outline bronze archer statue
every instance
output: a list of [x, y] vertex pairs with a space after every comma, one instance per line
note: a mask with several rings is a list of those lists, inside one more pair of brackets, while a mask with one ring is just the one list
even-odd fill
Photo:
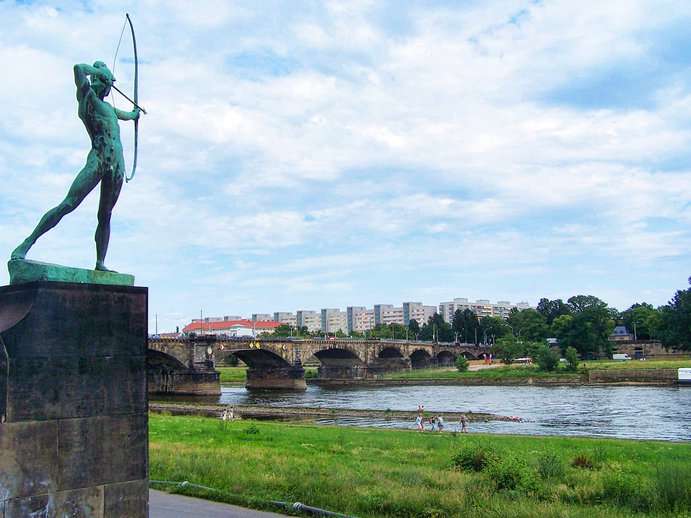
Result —
[[135, 102], [135, 108], [131, 111], [122, 111], [103, 101], [113, 86], [114, 78], [111, 72], [103, 62], [97, 61], [92, 66], [85, 64], [74, 65], [74, 77], [77, 91], [78, 113], [91, 139], [91, 148], [85, 165], [76, 177], [63, 201], [44, 215], [34, 230], [11, 254], [11, 260], [23, 260], [38, 238], [57, 225], [63, 217], [77, 208], [91, 191], [100, 183], [100, 199], [98, 213], [98, 224], [95, 235], [96, 247], [96, 270], [109, 271], [104, 264], [109, 242], [111, 214], [118, 199], [125, 175], [125, 167], [118, 120], [138, 120], [141, 111]]

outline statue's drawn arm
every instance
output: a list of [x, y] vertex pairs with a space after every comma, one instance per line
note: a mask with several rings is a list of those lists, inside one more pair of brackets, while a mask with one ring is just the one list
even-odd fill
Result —
[[124, 111], [117, 108], [113, 108], [118, 119], [123, 120], [137, 120], [140, 115], [140, 110], [137, 108], [135, 108], [131, 111]]
[[111, 80], [110, 76], [97, 68], [87, 64], [76, 64], [74, 67], [74, 77], [77, 90], [77, 98], [80, 102], [91, 91], [90, 84], [87, 76], [100, 75], [104, 80], [109, 81]]

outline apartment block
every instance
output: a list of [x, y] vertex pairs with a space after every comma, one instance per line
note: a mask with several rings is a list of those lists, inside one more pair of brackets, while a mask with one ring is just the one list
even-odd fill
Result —
[[253, 313], [251, 319], [254, 322], [268, 321], [272, 321], [274, 317], [270, 314], [258, 313]]
[[487, 316], [495, 316], [503, 318], [507, 318], [511, 309], [516, 308], [520, 310], [529, 308], [531, 306], [526, 302], [520, 302], [516, 304], [512, 304], [508, 301], [499, 301], [496, 303], [492, 303], [488, 300], [484, 299], [479, 299], [473, 302], [470, 301], [466, 298], [456, 298], [452, 301], [448, 302], [443, 302], [439, 304], [439, 312], [444, 320], [450, 323], [452, 322], [455, 311], [459, 310], [463, 311], [467, 309], [472, 311], [480, 318]]
[[203, 322], [207, 323], [214, 322], [221, 322], [241, 320], [244, 318], [237, 315], [227, 315], [220, 317], [205, 317], [201, 319], [192, 319], [192, 323], [196, 323]]
[[364, 307], [351, 307], [346, 308], [347, 322], [347, 330], [349, 334], [353, 332], [362, 332], [370, 330], [374, 327], [374, 310], [369, 310]]
[[287, 325], [295, 327], [297, 323], [296, 313], [286, 312], [273, 312], [273, 320], [281, 323]]
[[403, 307], [395, 307], [389, 304], [376, 304], [373, 309], [374, 315], [374, 321], [375, 325], [386, 325], [394, 323], [404, 324], [403, 313]]
[[321, 331], [327, 333], [334, 333], [339, 331], [343, 332], [347, 332], [347, 314], [336, 308], [325, 308], [321, 310]]
[[320, 313], [316, 311], [304, 310], [298, 310], [296, 314], [296, 325], [299, 327], [306, 327], [309, 332], [313, 332], [321, 330], [321, 317]]
[[430, 317], [437, 313], [437, 309], [436, 306], [428, 306], [424, 305], [420, 302], [405, 302], [402, 304], [403, 316], [403, 324], [408, 325], [411, 320], [416, 320], [420, 326], [427, 323]]

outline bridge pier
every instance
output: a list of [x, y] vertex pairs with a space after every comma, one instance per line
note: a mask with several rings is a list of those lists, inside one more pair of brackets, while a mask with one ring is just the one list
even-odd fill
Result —
[[149, 394], [212, 396], [217, 396], [221, 394], [220, 379], [220, 373], [214, 369], [213, 357], [208, 350], [208, 345], [204, 343], [193, 343], [186, 347], [178, 349], [159, 345], [155, 350], [150, 341], [147, 353], [147, 377]]
[[167, 371], [150, 369], [147, 371], [148, 391], [149, 394], [213, 396], [220, 395], [220, 374], [216, 371], [180, 370]]
[[246, 375], [246, 383], [245, 387], [249, 390], [306, 390], [305, 371], [301, 365], [296, 365], [292, 366], [248, 367]]

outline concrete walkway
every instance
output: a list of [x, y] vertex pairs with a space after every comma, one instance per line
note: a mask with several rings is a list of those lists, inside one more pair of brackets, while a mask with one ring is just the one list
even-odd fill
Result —
[[228, 504], [219, 503], [185, 496], [171, 494], [155, 490], [149, 490], [149, 518], [271, 518], [284, 517], [284, 515], [269, 512], [257, 511]]

